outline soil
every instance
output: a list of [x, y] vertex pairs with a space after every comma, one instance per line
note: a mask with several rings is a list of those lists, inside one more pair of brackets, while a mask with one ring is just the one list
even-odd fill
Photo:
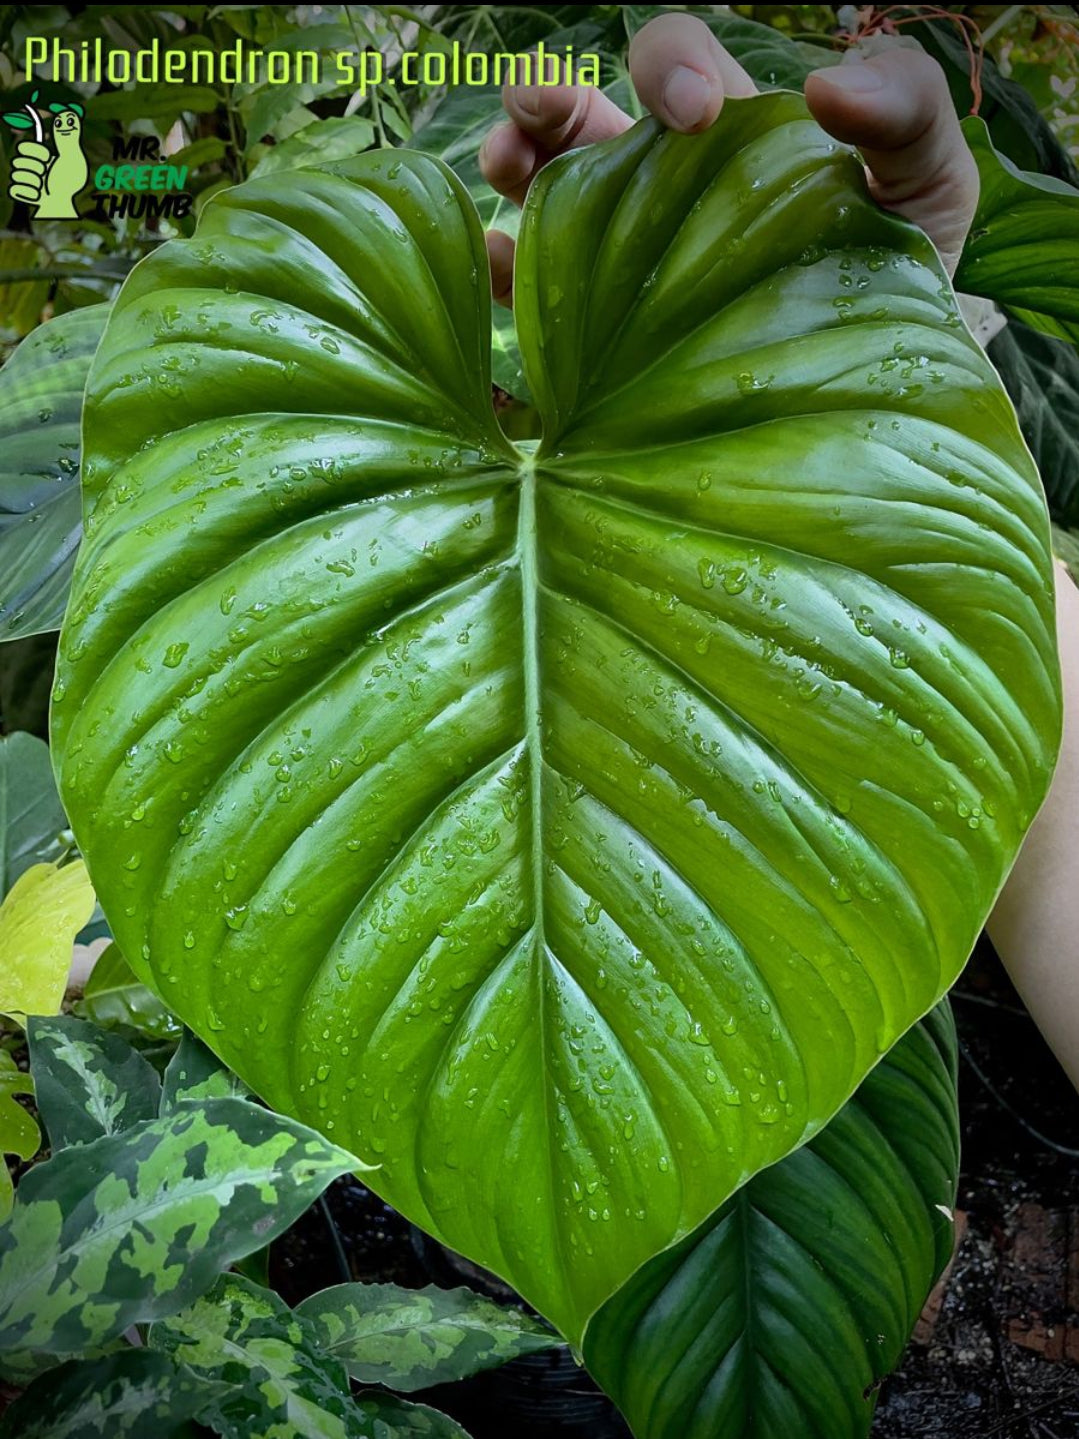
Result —
[[[983, 941], [953, 995], [961, 1046], [960, 1074], [964, 1153], [958, 1205], [967, 1225], [947, 1284], [928, 1308], [903, 1364], [882, 1388], [872, 1439], [1079, 1439], [1079, 1101], [1012, 989], [988, 942]], [[273, 1250], [270, 1279], [291, 1304], [319, 1288], [350, 1278], [411, 1286], [469, 1284], [505, 1302], [516, 1302], [510, 1290], [435, 1245], [355, 1180], [341, 1180]], [[413, 1396], [452, 1414], [478, 1439], [623, 1439], [630, 1438], [622, 1419], [565, 1351], [525, 1358], [465, 1382]]]

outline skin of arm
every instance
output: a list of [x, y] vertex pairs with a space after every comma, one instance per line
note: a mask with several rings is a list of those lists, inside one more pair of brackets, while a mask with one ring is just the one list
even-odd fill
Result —
[[[924, 53], [902, 47], [864, 59], [849, 54], [840, 65], [812, 73], [805, 83], [806, 102], [819, 124], [837, 139], [856, 146], [865, 161], [869, 190], [877, 202], [921, 226], [934, 243], [949, 274], [953, 275], [978, 202], [978, 171], [961, 132], [942, 69]], [[1030, 831], [988, 923], [988, 932], [1022, 999], [1074, 1084], [1079, 1088], [1079, 896], [1074, 857], [1079, 850], [1079, 593], [1061, 566], [1057, 586], [1058, 635], [1064, 686], [1064, 733], [1060, 759], [1050, 792]], [[640, 101], [668, 127], [688, 133], [704, 130], [716, 119], [725, 100], [757, 93], [752, 80], [699, 19], [681, 12], [656, 17], [636, 34], [629, 49], [630, 72]], [[520, 205], [535, 174], [556, 154], [618, 135], [632, 120], [596, 89], [561, 86], [507, 86], [502, 95], [509, 122], [491, 131], [480, 153], [481, 170], [493, 188]], [[487, 235], [494, 299], [511, 305], [514, 241], [498, 231]]]

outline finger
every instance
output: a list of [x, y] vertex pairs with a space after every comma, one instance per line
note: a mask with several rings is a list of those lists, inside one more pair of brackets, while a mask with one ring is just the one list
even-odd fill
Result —
[[20, 175], [26, 178], [45, 175], [46, 164], [41, 160], [16, 154], [12, 162], [11, 171], [12, 179]]
[[491, 130], [482, 145], [479, 156], [480, 170], [487, 182], [499, 193], [521, 205], [532, 179], [546, 158], [534, 141], [513, 123], [498, 126]]
[[723, 48], [705, 24], [695, 16], [682, 13], [657, 16], [633, 37], [629, 52], [629, 67], [634, 86], [643, 104], [668, 127], [687, 133], [706, 129], [716, 119], [726, 97], [744, 97], [756, 94], [756, 87], [741, 65]]
[[510, 119], [550, 157], [570, 149], [609, 139], [622, 133], [632, 124], [631, 118], [595, 87], [569, 86], [507, 85], [503, 91], [503, 104]]
[[492, 295], [495, 302], [508, 308], [512, 308], [513, 271], [515, 248], [515, 244], [510, 236], [501, 231], [491, 230], [485, 236], [491, 274]]
[[881, 204], [920, 225], [932, 239], [950, 273], [954, 272], [977, 205], [979, 186], [977, 166], [964, 140], [942, 68], [925, 53], [904, 48], [884, 52], [867, 60], [849, 59], [830, 69], [815, 71], [807, 78], [805, 92], [808, 105], [821, 126], [839, 140], [857, 146], [867, 166], [871, 195]]

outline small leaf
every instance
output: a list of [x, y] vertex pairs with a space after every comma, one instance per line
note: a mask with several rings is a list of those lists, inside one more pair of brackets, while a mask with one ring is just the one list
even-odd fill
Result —
[[179, 1426], [192, 1419], [226, 1388], [153, 1351], [129, 1348], [106, 1357], [68, 1362], [40, 1377], [9, 1406], [0, 1425], [0, 1439], [117, 1439], [158, 1439], [175, 1433]]
[[345, 1367], [320, 1349], [314, 1330], [272, 1291], [234, 1274], [225, 1275], [194, 1305], [151, 1326], [148, 1343], [207, 1378], [219, 1377], [227, 1382], [228, 1391], [201, 1413], [201, 1420], [225, 1439], [275, 1439], [286, 1434], [318, 1435], [320, 1439], [363, 1439], [370, 1432], [361, 1410], [353, 1403]]
[[160, 1101], [161, 1113], [165, 1113], [175, 1108], [179, 1101], [233, 1096], [242, 1098], [250, 1096], [250, 1090], [210, 1049], [189, 1030], [185, 1030], [177, 1050], [166, 1067]]
[[18, 112], [4, 113], [3, 118], [5, 122], [14, 128], [21, 129], [32, 129], [33, 125], [32, 121], [26, 114]]
[[368, 1390], [359, 1396], [355, 1402], [363, 1417], [365, 1426], [361, 1431], [366, 1439], [470, 1439], [465, 1430], [451, 1417], [430, 1407]]
[[1020, 169], [994, 147], [983, 120], [970, 116], [962, 122], [962, 129], [979, 168], [980, 192], [978, 208], [955, 275], [955, 289], [990, 298], [1039, 331], [1079, 344], [1079, 190], [1062, 180]]
[[159, 1040], [178, 1040], [183, 1032], [182, 1025], [155, 994], [134, 975], [117, 945], [111, 944], [98, 958], [85, 985], [82, 998], [74, 1006], [74, 1013], [99, 1027], [120, 1033], [123, 1037], [138, 1036]]
[[1014, 403], [1021, 428], [1037, 464], [1053, 519], [1064, 525], [1079, 525], [1079, 351], [1072, 345], [1013, 319], [990, 343], [987, 351]]
[[0, 898], [7, 894], [18, 878], [32, 865], [45, 858], [68, 823], [54, 781], [48, 745], [34, 735], [19, 732], [0, 738]]
[[5, 961], [0, 976], [0, 1011], [22, 1022], [28, 1014], [57, 1014], [63, 995], [76, 935], [90, 919], [96, 902], [84, 862], [80, 859], [61, 868], [53, 863], [36, 865], [24, 872], [0, 905], [0, 953]]
[[467, 1377], [525, 1354], [559, 1347], [564, 1342], [557, 1334], [518, 1310], [500, 1306], [465, 1288], [447, 1291], [432, 1287], [411, 1291], [392, 1284], [355, 1284], [338, 1285], [310, 1296], [296, 1310], [314, 1325], [323, 1349], [342, 1359], [354, 1380], [407, 1392]]
[[81, 1145], [110, 1134], [120, 1133], [157, 1116], [161, 1087], [157, 1074], [148, 1061], [121, 1039], [75, 1017], [31, 1018], [27, 1026], [32, 1071], [37, 1091], [37, 1104], [54, 1153], [69, 1146]]
[[0, 1231], [0, 1350], [69, 1356], [123, 1333], [131, 1324], [156, 1320], [188, 1305], [210, 1286], [219, 1272], [282, 1233], [337, 1176], [365, 1166], [303, 1125], [246, 1101], [229, 1098], [182, 1104], [169, 1115], [59, 1153], [31, 1170], [20, 1184], [9, 1221]]
[[0, 639], [5, 640], [56, 629], [62, 619], [81, 532], [79, 481], [82, 395], [89, 366], [104, 327], [109, 306], [89, 305], [50, 320], [31, 331], [0, 370]]
[[30, 1095], [34, 1094], [34, 1081], [30, 1075], [20, 1070], [9, 1052], [0, 1050], [0, 1221], [10, 1212], [13, 1198], [13, 1189], [10, 1173], [2, 1156], [13, 1154], [23, 1161], [30, 1159], [39, 1149], [41, 1142], [41, 1130], [32, 1114], [15, 1100], [16, 1094]]

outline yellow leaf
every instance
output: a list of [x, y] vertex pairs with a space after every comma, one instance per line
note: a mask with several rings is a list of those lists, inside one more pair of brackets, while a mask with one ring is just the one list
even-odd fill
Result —
[[75, 936], [88, 922], [94, 910], [95, 895], [82, 859], [60, 867], [52, 863], [34, 865], [22, 874], [0, 905], [0, 1011], [22, 1022], [29, 1014], [48, 1015], [58, 1013], [70, 967]]

